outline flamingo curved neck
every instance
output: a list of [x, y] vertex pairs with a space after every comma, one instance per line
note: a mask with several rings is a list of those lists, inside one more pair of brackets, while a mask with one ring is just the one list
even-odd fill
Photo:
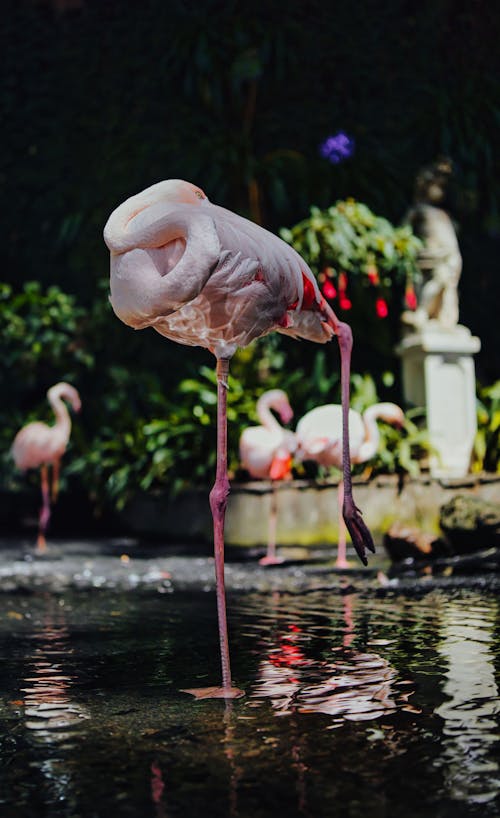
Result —
[[263, 426], [270, 431], [275, 432], [281, 432], [282, 428], [278, 421], [272, 413], [270, 408], [274, 408], [274, 401], [273, 397], [265, 394], [257, 401], [257, 414], [260, 421]]
[[380, 414], [379, 409], [377, 404], [366, 409], [362, 416], [365, 430], [365, 438], [360, 448], [358, 456], [361, 462], [368, 460], [375, 456], [378, 450], [380, 442], [380, 432], [376, 421]]
[[49, 394], [48, 399], [51, 406], [54, 412], [56, 419], [55, 427], [59, 429], [69, 436], [71, 429], [71, 418], [67, 408], [60, 395], [56, 393], [57, 394]]

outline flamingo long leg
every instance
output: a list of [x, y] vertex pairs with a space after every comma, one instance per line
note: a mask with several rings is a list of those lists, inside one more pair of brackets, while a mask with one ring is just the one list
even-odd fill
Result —
[[344, 569], [349, 567], [346, 557], [346, 537], [347, 531], [342, 514], [344, 495], [344, 485], [342, 480], [341, 480], [338, 487], [338, 525], [339, 529], [337, 558], [335, 564], [336, 568]]
[[55, 503], [58, 496], [59, 486], [60, 464], [60, 460], [55, 460], [52, 466], [52, 485], [51, 498], [53, 503]]
[[264, 565], [274, 565], [282, 563], [283, 559], [277, 556], [276, 551], [277, 517], [278, 513], [277, 502], [277, 491], [275, 481], [271, 481], [271, 486], [270, 509], [268, 523], [268, 542], [266, 555], [259, 560], [259, 564]]
[[44, 463], [40, 468], [41, 480], [42, 506], [40, 511], [39, 520], [39, 529], [36, 549], [38, 553], [44, 553], [46, 550], [46, 543], [45, 534], [50, 518], [50, 499], [48, 473], [48, 467]]
[[217, 358], [217, 454], [216, 477], [214, 485], [210, 493], [210, 504], [213, 520], [217, 608], [220, 651], [222, 674], [222, 687], [192, 689], [184, 690], [198, 698], [236, 698], [243, 695], [243, 691], [233, 687], [231, 677], [224, 580], [224, 532], [225, 514], [230, 488], [227, 471], [227, 381], [229, 370], [229, 359]]
[[212, 512], [214, 535], [214, 549], [218, 620], [222, 673], [223, 688], [231, 689], [231, 676], [227, 624], [224, 578], [224, 531], [225, 515], [230, 488], [227, 472], [227, 381], [229, 369], [229, 360], [217, 358], [217, 459], [215, 484], [210, 494], [210, 504]]
[[323, 298], [318, 307], [326, 322], [333, 330], [337, 336], [340, 351], [341, 363], [341, 392], [342, 414], [342, 451], [343, 455], [342, 464], [344, 488], [343, 516], [355, 549], [363, 564], [367, 565], [366, 549], [374, 553], [375, 549], [371, 534], [363, 520], [360, 510], [355, 506], [352, 490], [351, 467], [349, 435], [350, 366], [353, 341], [351, 329], [348, 325], [338, 320], [333, 311]]

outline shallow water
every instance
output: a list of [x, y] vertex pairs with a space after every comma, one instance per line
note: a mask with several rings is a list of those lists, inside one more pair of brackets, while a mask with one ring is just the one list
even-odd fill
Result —
[[195, 701], [180, 689], [217, 684], [220, 679], [213, 594], [116, 594], [100, 592], [65, 595], [0, 595], [0, 735], [0, 816], [137, 817], [210, 816], [328, 816], [413, 817], [490, 816], [499, 815], [500, 659], [499, 604], [494, 595], [474, 590], [437, 591], [415, 598], [390, 593], [349, 593], [348, 587], [343, 594], [320, 591], [297, 595], [283, 593], [232, 595], [228, 600], [234, 682], [246, 691], [245, 698], [227, 703], [219, 700]]

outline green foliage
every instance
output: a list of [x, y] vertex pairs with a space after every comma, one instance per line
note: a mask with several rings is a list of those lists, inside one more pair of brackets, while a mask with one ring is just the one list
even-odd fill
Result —
[[428, 456], [431, 449], [429, 442], [427, 430], [423, 424], [425, 420], [425, 412], [418, 408], [406, 412], [403, 427], [398, 429], [389, 424], [379, 421], [381, 440], [380, 446], [376, 456], [370, 463], [371, 474], [407, 474], [411, 477], [417, 477], [428, 465]]
[[475, 440], [473, 471], [488, 471], [500, 473], [500, 379], [490, 386], [478, 388], [477, 410], [478, 428]]
[[58, 286], [51, 286], [44, 292], [39, 282], [33, 281], [25, 283], [18, 293], [8, 284], [0, 284], [0, 326], [2, 338], [2, 358], [0, 368], [0, 385], [10, 393], [19, 386], [23, 392], [41, 382], [50, 385], [56, 380], [68, 380], [74, 377], [76, 371], [91, 367], [94, 361], [92, 353], [85, 346], [82, 335], [86, 312], [83, 308], [76, 306], [74, 297], [62, 292]]
[[376, 215], [363, 203], [349, 199], [340, 201], [324, 210], [312, 207], [309, 216], [290, 229], [281, 229], [281, 236], [302, 255], [316, 275], [320, 288], [339, 318], [347, 320], [352, 328], [355, 341], [354, 350], [354, 369], [380, 372], [382, 366], [395, 369], [397, 365], [394, 350], [400, 334], [400, 315], [403, 305], [405, 290], [409, 292], [416, 267], [416, 256], [421, 243], [409, 226], [396, 227], [385, 218]]
[[349, 199], [322, 210], [316, 207], [311, 207], [311, 215], [290, 229], [281, 229], [281, 236], [297, 250], [319, 276], [326, 267], [338, 290], [342, 289], [339, 275], [343, 272], [357, 277], [365, 287], [374, 288], [375, 293], [383, 293], [386, 298], [397, 281], [405, 281], [415, 273], [415, 259], [422, 242], [413, 234], [409, 226], [394, 227], [387, 219], [375, 215], [365, 204]]

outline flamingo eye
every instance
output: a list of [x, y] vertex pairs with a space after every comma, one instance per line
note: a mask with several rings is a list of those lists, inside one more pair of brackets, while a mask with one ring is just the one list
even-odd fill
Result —
[[196, 196], [200, 199], [205, 199], [206, 197], [206, 195], [201, 190], [197, 189], [194, 192]]

